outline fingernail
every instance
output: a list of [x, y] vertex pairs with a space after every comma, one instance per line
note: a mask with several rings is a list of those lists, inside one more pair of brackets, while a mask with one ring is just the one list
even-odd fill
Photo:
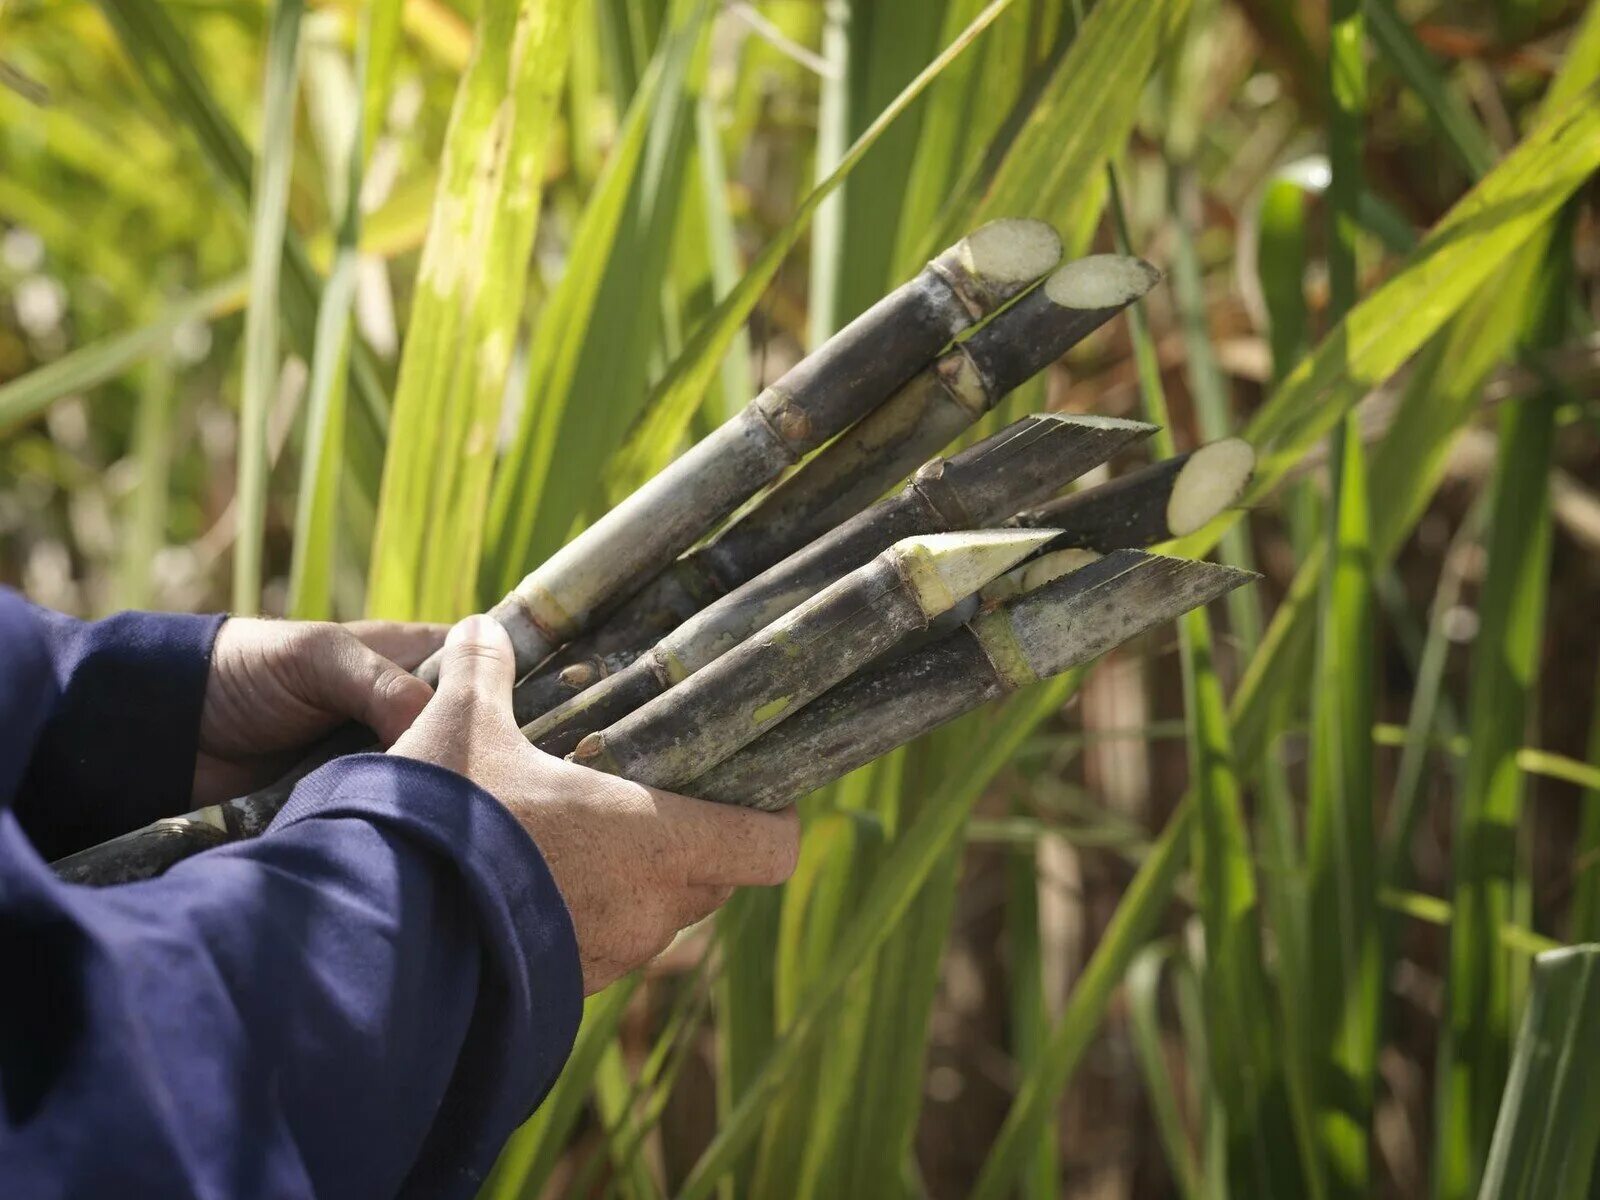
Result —
[[475, 614], [460, 621], [452, 627], [446, 639], [447, 646], [463, 643], [481, 643], [491, 640], [497, 631], [498, 623], [492, 618], [483, 614]]

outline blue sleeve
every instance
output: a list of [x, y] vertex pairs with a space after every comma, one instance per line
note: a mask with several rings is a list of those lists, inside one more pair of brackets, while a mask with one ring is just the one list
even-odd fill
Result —
[[[172, 769], [170, 748], [127, 744], [124, 732], [75, 723], [99, 701], [67, 701], [92, 669], [178, 696], [182, 683], [80, 639], [75, 669], [63, 672], [61, 647], [79, 635], [40, 634], [36, 611], [0, 591], [0, 957], [0, 1177], [5, 1195], [473, 1196], [507, 1135], [531, 1112], [566, 1060], [581, 1012], [581, 975], [573, 927], [538, 849], [500, 804], [460, 776], [425, 764], [376, 754], [344, 759], [307, 777], [265, 837], [201, 854], [149, 882], [96, 891], [61, 883], [40, 856], [12, 806], [17, 795], [46, 781], [109, 788], [96, 804], [117, 802], [115, 763], [69, 738], [112, 738], [130, 754], [124, 765]], [[150, 740], [184, 742], [186, 730], [161, 727], [125, 713]], [[91, 811], [82, 795], [33, 793], [39, 801]], [[170, 663], [205, 663], [193, 633]], [[123, 780], [128, 795], [146, 785]]]
[[510, 1132], [532, 1112], [566, 1061], [582, 1011], [581, 972], [573, 930], [557, 888], [531, 840], [499, 803], [456, 774], [410, 760], [367, 754], [338, 761], [307, 777], [266, 836], [188, 859], [157, 880], [98, 891], [61, 884], [33, 852], [10, 813], [0, 812], [0, 1028], [0, 1178], [19, 1197], [117, 1195], [473, 1197]]
[[16, 816], [44, 858], [54, 859], [190, 808], [200, 720], [212, 644], [223, 617], [128, 613], [89, 623], [33, 607], [10, 594], [0, 595], [0, 653], [25, 643], [44, 656], [39, 680], [47, 686], [34, 691], [33, 729], [25, 745], [18, 745], [12, 729], [0, 734], [13, 758], [22, 758], [20, 782], [12, 793]]

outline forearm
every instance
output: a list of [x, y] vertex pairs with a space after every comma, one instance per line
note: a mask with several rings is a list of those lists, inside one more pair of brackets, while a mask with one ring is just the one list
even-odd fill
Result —
[[454, 774], [422, 764], [364, 755], [310, 777], [267, 837], [189, 860], [158, 881], [102, 891], [62, 887], [36, 859], [20, 876], [22, 952], [32, 960], [11, 977], [38, 979], [40, 964], [54, 963], [46, 986], [65, 1002], [7, 1016], [3, 1077], [37, 1080], [33, 1111], [7, 1133], [0, 1176], [86, 1171], [68, 1190], [94, 1191], [96, 1162], [117, 1163], [124, 1191], [130, 1161], [144, 1190], [260, 1194], [471, 1194], [508, 1134], [532, 1109], [565, 1061], [582, 1007], [577, 952], [562, 901], [530, 840], [495, 801]]
[[84, 622], [22, 604], [12, 598], [7, 613], [43, 651], [48, 663], [48, 695], [40, 698], [47, 707], [13, 806], [25, 831], [46, 858], [53, 858], [190, 808], [200, 720], [212, 643], [224, 618], [128, 613], [96, 622]]

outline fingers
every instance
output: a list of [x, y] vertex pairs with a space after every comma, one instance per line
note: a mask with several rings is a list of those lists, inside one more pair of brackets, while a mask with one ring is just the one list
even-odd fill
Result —
[[444, 642], [437, 695], [451, 705], [480, 706], [501, 711], [510, 721], [512, 708], [512, 691], [515, 680], [515, 658], [510, 638], [502, 626], [489, 616], [477, 615], [465, 619], [451, 628]]
[[412, 671], [441, 646], [450, 628], [447, 624], [434, 623], [369, 620], [360, 620], [345, 623], [344, 628], [365, 645], [408, 671]]
[[678, 929], [685, 929], [705, 919], [727, 902], [735, 889], [730, 885], [691, 884], [686, 886], [680, 898], [676, 921]]
[[661, 812], [674, 825], [688, 883], [714, 889], [736, 886], [769, 886], [783, 883], [793, 872], [799, 852], [800, 822], [793, 808], [773, 813], [704, 801], [657, 791], [653, 794]]
[[328, 644], [321, 652], [314, 650], [310, 673], [319, 681], [323, 695], [314, 699], [329, 709], [367, 725], [385, 745], [390, 745], [414, 722], [432, 696], [432, 688], [354, 636], [338, 631], [327, 638]]

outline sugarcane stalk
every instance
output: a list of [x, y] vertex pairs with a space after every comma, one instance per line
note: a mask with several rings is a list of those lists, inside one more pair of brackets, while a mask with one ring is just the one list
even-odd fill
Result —
[[1097, 416], [1046, 414], [1026, 417], [949, 459], [935, 459], [924, 465], [900, 492], [872, 506], [694, 616], [629, 665], [522, 728], [539, 749], [561, 757], [572, 752], [585, 735], [606, 728], [713, 661], [768, 624], [904, 537], [992, 525], [1018, 509], [1038, 502], [1156, 428], [1139, 422]]
[[865, 669], [684, 787], [694, 796], [773, 811], [919, 736], [1018, 689], [1090, 661], [1120, 643], [1256, 578], [1252, 573], [1217, 564], [1169, 558], [1132, 550], [1120, 550], [975, 618], [951, 636], [912, 655]]
[[[879, 405], [933, 358], [956, 335], [996, 311], [1056, 265], [1061, 253], [1058, 235], [1041, 221], [1004, 219], [981, 227], [935, 258], [916, 277], [872, 306], [711, 434], [684, 453], [537, 568], [489, 612], [510, 634], [519, 675], [528, 671], [650, 580], [739, 506], [804, 457]], [[437, 654], [417, 671], [429, 683], [437, 679]]]
[[930, 622], [1016, 564], [1050, 539], [1052, 532], [979, 530], [905, 538], [764, 628], [681, 683], [604, 730], [588, 734], [569, 757], [577, 763], [654, 786], [673, 788], [703, 773], [908, 636], [926, 629]]
[[862, 510], [991, 409], [1009, 392], [1036, 374], [1149, 290], [1160, 277], [1156, 269], [1136, 258], [1104, 254], [1068, 263], [925, 370], [813, 457], [707, 544], [688, 552], [587, 635], [569, 643], [519, 683], [516, 693], [517, 720], [525, 725], [622, 666], [701, 609]]
[[1201, 446], [1189, 453], [1161, 461], [1101, 485], [1065, 496], [1013, 517], [1007, 524], [1017, 527], [1053, 527], [1063, 530], [1047, 551], [1078, 548], [1100, 552], [1153, 545], [1194, 532], [1238, 501], [1249, 481], [1255, 465], [1254, 449], [1242, 439], [1227, 438]]

